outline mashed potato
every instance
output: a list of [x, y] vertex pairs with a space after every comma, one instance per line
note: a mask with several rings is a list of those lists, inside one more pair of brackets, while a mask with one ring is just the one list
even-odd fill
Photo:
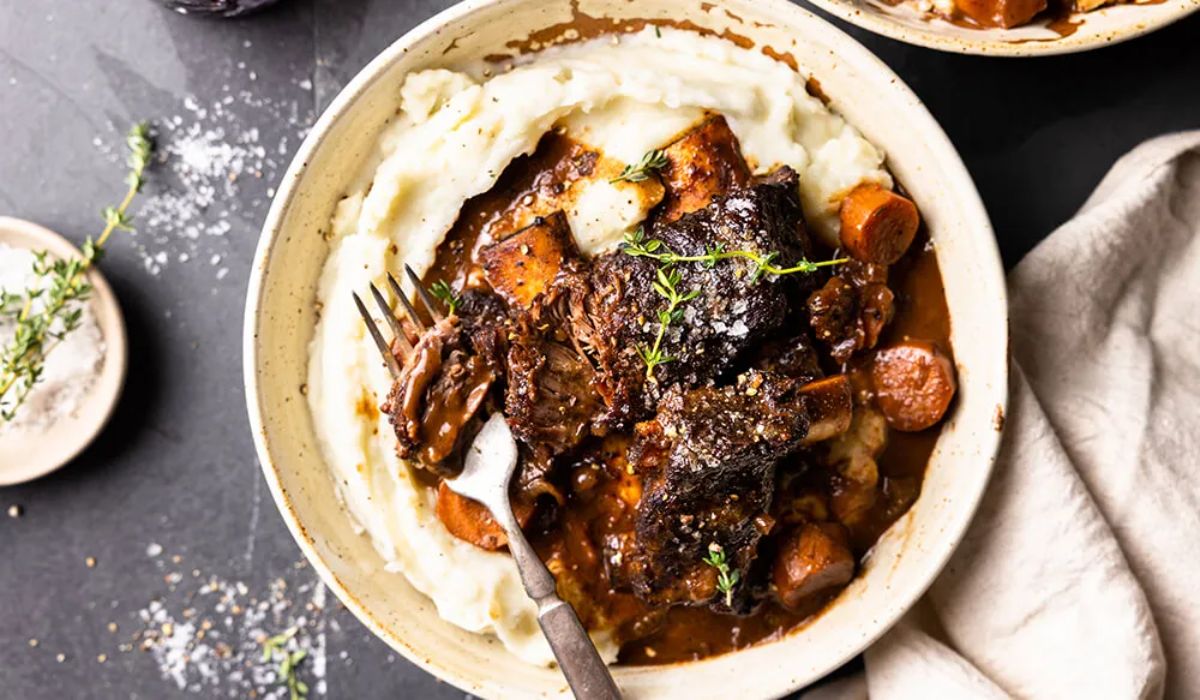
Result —
[[[805, 77], [759, 52], [682, 30], [646, 31], [637, 34], [603, 38], [548, 50], [525, 58], [514, 69], [481, 82], [464, 73], [432, 69], [409, 75], [401, 89], [402, 113], [380, 138], [378, 157], [362, 179], [363, 187], [340, 202], [332, 222], [333, 244], [317, 290], [324, 311], [311, 343], [308, 398], [322, 447], [348, 514], [371, 539], [392, 572], [400, 573], [432, 599], [443, 619], [471, 631], [495, 634], [511, 653], [532, 664], [548, 664], [553, 657], [537, 625], [535, 607], [525, 596], [514, 564], [506, 554], [489, 553], [451, 536], [435, 516], [435, 495], [415, 482], [409, 467], [394, 456], [394, 438], [386, 417], [374, 410], [391, 384], [349, 297], [406, 263], [423, 272], [467, 199], [488, 190], [514, 157], [532, 152], [544, 133], [557, 126], [618, 162], [634, 163], [649, 149], [661, 147], [708, 110], [723, 114], [740, 140], [745, 156], [757, 173], [786, 163], [800, 174], [801, 200], [815, 233], [836, 241], [836, 207], [843, 193], [863, 181], [892, 185], [881, 152], [805, 90]], [[606, 180], [596, 180], [568, 216], [581, 248], [594, 254], [610, 248], [646, 215], [645, 206], [627, 205]], [[593, 634], [605, 659], [616, 658], [617, 644], [609, 634]]]

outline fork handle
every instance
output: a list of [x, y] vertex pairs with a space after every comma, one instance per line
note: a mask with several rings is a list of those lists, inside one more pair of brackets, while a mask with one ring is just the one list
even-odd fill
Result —
[[504, 515], [498, 519], [506, 532], [510, 549], [527, 593], [537, 603], [539, 624], [575, 697], [581, 700], [620, 700], [622, 696], [609, 671], [573, 608], [557, 595], [555, 580], [526, 538], [511, 512], [511, 507], [506, 504]]

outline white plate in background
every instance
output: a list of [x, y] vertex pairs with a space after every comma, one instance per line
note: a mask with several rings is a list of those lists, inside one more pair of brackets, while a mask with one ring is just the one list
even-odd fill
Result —
[[880, 0], [807, 0], [818, 7], [848, 22], [878, 34], [911, 44], [949, 52], [978, 55], [1020, 57], [1044, 56], [1088, 51], [1133, 39], [1178, 21], [1200, 9], [1200, 0], [1154, 0], [1114, 5], [1083, 13], [1073, 13], [1068, 19], [1071, 33], [1064, 36], [1049, 26], [1049, 20], [1041, 19], [1020, 27], [979, 29], [957, 25], [940, 18], [930, 18], [905, 4], [894, 5]]

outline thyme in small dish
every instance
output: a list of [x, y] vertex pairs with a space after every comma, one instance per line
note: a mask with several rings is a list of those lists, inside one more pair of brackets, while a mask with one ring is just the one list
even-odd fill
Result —
[[726, 607], [732, 607], [733, 588], [740, 582], [740, 572], [736, 570], [731, 570], [722, 547], [717, 542], [711, 542], [708, 548], [708, 554], [702, 561], [717, 570], [717, 590], [724, 595]]
[[81, 248], [81, 256], [70, 260], [51, 259], [46, 251], [36, 251], [32, 269], [36, 282], [21, 292], [0, 291], [0, 315], [14, 324], [12, 337], [0, 349], [0, 419], [11, 421], [32, 390], [42, 378], [46, 356], [70, 333], [79, 327], [84, 303], [93, 291], [85, 274], [101, 260], [107, 240], [117, 229], [132, 230], [128, 209], [143, 183], [143, 176], [153, 150], [147, 125], [139, 122], [131, 128], [126, 137], [129, 171], [125, 180], [128, 189], [119, 204], [105, 208], [102, 213], [105, 225], [98, 239], [88, 237]]
[[455, 294], [453, 290], [448, 283], [443, 280], [439, 280], [430, 285], [430, 292], [434, 297], [443, 301], [447, 306], [451, 314], [456, 313], [462, 298]]
[[286, 648], [288, 641], [294, 637], [297, 631], [295, 627], [262, 641], [262, 662], [279, 661], [276, 671], [279, 682], [286, 685], [289, 693], [289, 700], [305, 700], [309, 689], [306, 683], [297, 677], [297, 669], [307, 656], [307, 652], [303, 650], [296, 650], [290, 651]]
[[637, 163], [625, 166], [619, 175], [611, 179], [610, 184], [623, 181], [633, 183], [642, 182], [649, 178], [651, 173], [658, 171], [666, 167], [669, 161], [664, 151], [658, 149], [654, 149], [645, 153]]

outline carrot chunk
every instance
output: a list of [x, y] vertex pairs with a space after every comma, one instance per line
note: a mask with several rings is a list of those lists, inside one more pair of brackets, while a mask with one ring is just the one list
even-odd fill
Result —
[[919, 215], [913, 202], [905, 197], [875, 184], [864, 184], [856, 188], [843, 200], [840, 211], [840, 240], [851, 256], [864, 262], [888, 265], [895, 263], [911, 245], [919, 225]]
[[918, 431], [931, 427], [941, 419], [947, 410], [956, 391], [955, 370], [949, 357], [930, 342], [916, 340], [908, 340], [876, 352], [871, 369], [876, 403], [892, 427], [902, 431]]
[[1047, 7], [1047, 0], [954, 0], [955, 7], [962, 13], [982, 26], [1009, 28], [1025, 24]]
[[777, 599], [784, 607], [795, 610], [801, 609], [806, 600], [817, 594], [828, 593], [849, 583], [855, 571], [855, 560], [848, 546], [844, 529], [834, 523], [807, 523], [790, 532], [782, 538], [772, 572], [772, 581]]
[[[449, 488], [443, 481], [438, 484], [436, 514], [452, 535], [484, 549], [494, 551], [507, 545], [507, 538], [502, 528], [496, 523], [489, 510], [480, 503], [460, 495]], [[513, 500], [514, 514], [522, 527], [528, 522], [534, 512], [532, 507], [518, 500]]]

